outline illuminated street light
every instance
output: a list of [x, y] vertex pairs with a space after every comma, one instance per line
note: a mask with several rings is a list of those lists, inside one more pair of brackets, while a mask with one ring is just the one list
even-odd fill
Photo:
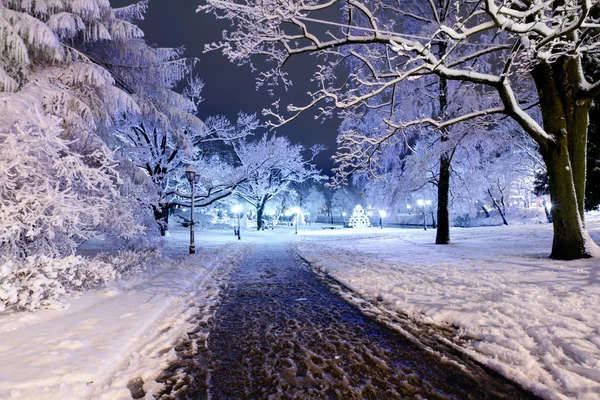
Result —
[[378, 212], [380, 217], [379, 224], [381, 229], [383, 229], [383, 220], [386, 216], [387, 214], [385, 210], [379, 210]]
[[345, 212], [342, 213], [343, 219], [343, 225], [345, 228], [346, 224], [346, 219], [345, 219], [347, 215], [347, 213]]
[[195, 225], [194, 218], [195, 198], [194, 200], [195, 190], [195, 186], [198, 182], [200, 177], [195, 168], [191, 164], [185, 169], [186, 176], [191, 186], [191, 212], [190, 235], [190, 239], [189, 254], [195, 254], [194, 226]]
[[295, 234], [299, 233], [298, 232], [298, 221], [299, 215], [301, 211], [299, 207], [295, 207], [290, 210], [293, 215], [294, 213], [295, 217], [294, 219], [295, 223]]
[[418, 205], [423, 208], [423, 224], [424, 230], [427, 230], [426, 221], [426, 209], [431, 203], [431, 201], [429, 200], [423, 200], [419, 199], [417, 202]]
[[240, 214], [242, 210], [242, 206], [238, 204], [232, 207], [232, 212], [237, 215], [237, 230], [236, 230], [234, 225], [234, 235], [236, 235], [237, 233], [238, 240], [241, 240], [240, 227]]

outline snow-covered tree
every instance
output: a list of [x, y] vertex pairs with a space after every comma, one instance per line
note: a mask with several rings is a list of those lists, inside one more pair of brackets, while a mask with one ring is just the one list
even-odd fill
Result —
[[256, 116], [240, 113], [236, 124], [221, 116], [208, 118], [199, 130], [183, 129], [178, 136], [154, 124], [151, 131], [144, 123], [119, 131], [118, 135], [122, 145], [121, 149], [132, 161], [150, 177], [155, 186], [154, 190], [159, 199], [153, 210], [158, 225], [163, 236], [168, 228], [168, 209], [189, 195], [189, 184], [186, 180], [183, 171], [187, 165], [194, 165], [201, 176], [201, 181], [197, 187], [199, 194], [196, 200], [197, 206], [207, 205], [221, 198], [226, 191], [230, 195], [233, 189], [232, 185], [236, 185], [242, 178], [240, 171], [233, 170], [222, 157], [216, 156], [213, 145], [219, 143], [218, 153], [232, 152], [231, 146], [233, 141], [252, 135], [259, 125]]
[[358, 195], [354, 189], [350, 187], [343, 187], [339, 188], [336, 188], [332, 196], [331, 204], [333, 209], [342, 217], [344, 212], [345, 214], [350, 215], [357, 204], [361, 201]]
[[318, 145], [310, 149], [311, 155], [307, 160], [303, 156], [304, 148], [299, 145], [294, 145], [285, 137], [272, 136], [264, 135], [260, 140], [254, 141], [240, 140], [235, 146], [236, 154], [247, 179], [236, 188], [236, 195], [249, 203], [256, 209], [258, 230], [262, 229], [262, 220], [265, 207], [268, 202], [276, 196], [293, 190], [293, 185], [310, 180], [319, 181], [323, 179], [316, 167], [312, 162], [315, 156], [322, 149]]
[[11, 258], [21, 258], [34, 255], [65, 256], [72, 254], [79, 245], [97, 232], [108, 231], [126, 237], [131, 237], [140, 232], [141, 227], [136, 224], [131, 210], [135, 204], [123, 204], [119, 187], [122, 182], [117, 171], [117, 167], [109, 150], [105, 147], [84, 155], [71, 150], [69, 141], [64, 138], [65, 132], [61, 118], [45, 115], [39, 108], [24, 114], [24, 122], [10, 125], [0, 122], [0, 256]]
[[306, 192], [302, 197], [300, 202], [300, 206], [304, 213], [305, 217], [308, 222], [314, 222], [317, 220], [317, 216], [323, 212], [326, 203], [326, 199], [321, 188], [315, 185], [311, 185]]
[[[362, 0], [297, 2], [290, 0], [270, 0], [261, 2], [209, 0], [198, 9], [235, 22], [233, 32], [224, 32], [224, 42], [209, 45], [208, 49], [219, 49], [234, 62], [247, 64], [254, 55], [263, 55], [273, 62], [273, 68], [260, 71], [259, 83], [276, 82], [291, 83], [282, 68], [291, 56], [308, 52], [328, 57], [315, 73], [316, 89], [309, 93], [310, 98], [304, 106], [287, 106], [287, 116], [277, 108], [266, 113], [275, 118], [275, 126], [289, 121], [308, 108], [318, 106], [326, 116], [336, 108], [350, 109], [362, 105], [373, 107], [386, 101], [399, 85], [433, 75], [443, 79], [462, 82], [473, 89], [490, 91], [496, 97], [491, 105], [473, 109], [453, 118], [442, 115], [432, 118], [403, 119], [400, 114], [389, 117], [390, 134], [397, 134], [412, 126], [430, 124], [441, 130], [463, 121], [491, 114], [505, 114], [518, 123], [538, 144], [549, 174], [554, 230], [552, 257], [562, 259], [588, 257], [594, 245], [583, 227], [588, 112], [592, 101], [600, 92], [600, 82], [588, 82], [581, 67], [581, 54], [596, 54], [600, 44], [599, 36], [594, 33], [599, 21], [592, 11], [598, 0], [532, 2], [484, 0], [480, 2], [453, 2], [456, 11], [451, 22], [439, 17], [448, 1], [433, 2], [434, 34], [421, 36], [418, 31], [408, 31], [404, 22], [408, 17], [417, 24], [430, 24], [420, 13], [405, 12], [405, 3]], [[528, 85], [536, 89], [543, 122], [539, 123], [532, 117], [533, 103], [519, 94], [519, 88]], [[338, 68], [348, 58], [353, 58], [361, 67], [346, 74], [349, 84], [339, 85]], [[399, 18], [385, 18], [391, 11], [396, 12]], [[445, 43], [441, 52], [436, 44]], [[489, 62], [478, 62], [485, 55]]]
[[[0, 107], [3, 117], [3, 128], [7, 131], [39, 124], [39, 119], [59, 117], [62, 130], [60, 135], [73, 157], [77, 156], [91, 168], [100, 168], [99, 173], [107, 173], [103, 165], [110, 165], [122, 174], [113, 176], [113, 188], [90, 196], [97, 197], [104, 193], [107, 202], [118, 203], [114, 194], [115, 190], [119, 191], [121, 206], [141, 221], [145, 218], [145, 208], [157, 200], [139, 193], [146, 183], [134, 176], [136, 172], [126, 166], [128, 159], [122, 157], [123, 165], [116, 162], [120, 155], [115, 155], [106, 149], [106, 142], [110, 143], [115, 126], [122, 120], [144, 115], [148, 102], [144, 99], [153, 97], [150, 93], [128, 85], [115, 70], [108, 68], [122, 60], [116, 56], [121, 52], [132, 53], [130, 44], [136, 42], [141, 49], [143, 32], [130, 21], [132, 17], [140, 18], [147, 5], [147, 0], [122, 9], [112, 9], [108, 1], [89, 0], [85, 1], [58, 0], [50, 1], [0, 1]], [[70, 190], [65, 184], [77, 185], [75, 181], [58, 182], [58, 174], [47, 174], [46, 186]], [[15, 157], [25, 156], [28, 149], [16, 148]], [[139, 65], [123, 65], [131, 71], [140, 69]], [[93, 155], [102, 154], [105, 160], [101, 164]], [[39, 116], [33, 116], [27, 111], [35, 108]], [[124, 216], [115, 221], [124, 222], [131, 220]], [[71, 210], [75, 218], [78, 207]], [[87, 220], [83, 213], [80, 219]], [[81, 185], [92, 185], [89, 181]], [[132, 172], [131, 176], [121, 175]]]

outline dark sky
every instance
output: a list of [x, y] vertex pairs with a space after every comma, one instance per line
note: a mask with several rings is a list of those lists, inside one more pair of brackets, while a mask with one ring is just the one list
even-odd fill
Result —
[[[291, 60], [286, 66], [286, 70], [294, 82], [294, 87], [286, 93], [283, 88], [277, 88], [275, 98], [270, 97], [265, 88], [255, 89], [255, 76], [247, 65], [239, 67], [229, 61], [218, 52], [203, 53], [204, 44], [221, 40], [221, 31], [230, 27], [226, 21], [218, 21], [213, 16], [202, 13], [196, 14], [195, 10], [202, 0], [150, 0], [149, 8], [144, 21], [139, 24], [145, 33], [147, 42], [162, 47], [186, 46], [186, 56], [200, 58], [197, 73], [205, 82], [203, 93], [204, 101], [200, 106], [199, 117], [204, 118], [212, 115], [223, 114], [235, 121], [238, 111], [260, 114], [263, 108], [268, 108], [274, 99], [281, 97], [281, 107], [287, 106], [290, 101], [297, 105], [304, 105], [308, 100], [306, 93], [310, 87], [309, 80], [314, 69], [315, 60], [309, 56]], [[319, 143], [327, 146], [328, 150], [319, 155], [315, 162], [327, 174], [332, 166], [331, 156], [335, 150], [335, 140], [339, 119], [328, 120], [323, 123], [314, 120], [314, 115], [311, 111], [277, 130], [278, 134], [288, 136], [292, 142], [301, 144], [307, 147]], [[111, 0], [111, 6], [116, 7], [131, 4], [133, 0]]]

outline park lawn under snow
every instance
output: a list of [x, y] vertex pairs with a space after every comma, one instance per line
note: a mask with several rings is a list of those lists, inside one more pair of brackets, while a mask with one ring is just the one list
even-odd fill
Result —
[[194, 256], [187, 255], [188, 231], [180, 231], [168, 238], [164, 259], [141, 276], [111, 284], [103, 290], [89, 292], [68, 301], [68, 305], [53, 309], [8, 313], [0, 316], [0, 398], [45, 399], [131, 399], [127, 384], [130, 379], [141, 377], [144, 381], [144, 389], [149, 397], [161, 388], [154, 380], [176, 356], [173, 347], [183, 334], [191, 330], [189, 319], [198, 314], [204, 314], [200, 319], [207, 319], [209, 306], [217, 301], [219, 277], [239, 263], [247, 252], [247, 248], [233, 240], [233, 234], [226, 237], [235, 244], [224, 250], [226, 241], [222, 238], [221, 243], [203, 241]]
[[[341, 231], [305, 231], [297, 247], [299, 254], [316, 267], [370, 300], [380, 299], [380, 307], [407, 314], [411, 319], [431, 324], [457, 327], [453, 341], [466, 353], [544, 398], [551, 399], [600, 399], [600, 258], [567, 262], [548, 259], [552, 235], [551, 224], [452, 229], [452, 244], [445, 246], [434, 245], [435, 230], [402, 229], [372, 229], [357, 236], [348, 229]], [[596, 242], [600, 244], [600, 215], [589, 216], [588, 229]]]

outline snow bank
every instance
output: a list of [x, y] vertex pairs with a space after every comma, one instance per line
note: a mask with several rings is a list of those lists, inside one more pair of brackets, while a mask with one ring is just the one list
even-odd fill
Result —
[[[339, 238], [335, 233], [305, 232], [302, 238], [306, 241], [297, 244], [298, 253], [315, 266], [372, 301], [380, 298], [379, 307], [404, 313], [416, 321], [455, 328], [454, 345], [481, 362], [547, 399], [575, 398], [580, 399], [598, 399], [600, 391], [600, 259], [564, 262], [548, 260], [552, 232], [550, 225], [458, 229], [452, 231], [453, 244], [445, 246], [434, 245], [435, 231], [375, 229], [354, 239], [346, 232]], [[596, 215], [587, 225], [597, 243], [600, 238], [600, 219]]]
[[146, 382], [144, 388], [149, 395], [160, 386], [152, 381], [174, 357], [173, 345], [190, 327], [187, 322], [208, 302], [215, 302], [219, 289], [215, 282], [217, 275], [225, 273], [240, 262], [246, 251], [243, 245], [230, 246], [225, 252], [222, 245], [203, 248], [199, 247], [196, 256], [186, 256], [179, 245], [183, 237], [176, 237], [179, 255], [176, 259], [174, 254], [152, 272], [132, 279], [112, 284], [103, 290], [85, 293], [81, 297], [71, 300], [68, 308], [53, 310], [39, 310], [33, 313], [8, 313], [0, 316], [0, 398], [49, 399], [108, 399], [131, 398], [126, 382], [139, 376]]

